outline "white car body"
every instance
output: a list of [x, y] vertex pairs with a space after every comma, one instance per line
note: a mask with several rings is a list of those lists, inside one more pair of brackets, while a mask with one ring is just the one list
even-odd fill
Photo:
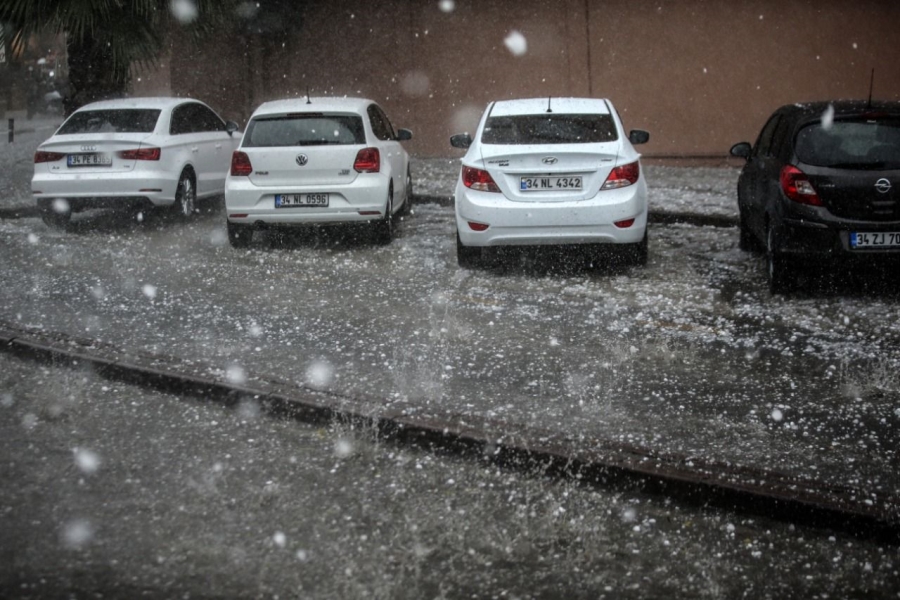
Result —
[[[257, 108], [248, 125], [226, 181], [225, 199], [230, 241], [236, 246], [245, 245], [253, 229], [271, 226], [324, 225], [354, 223], [372, 223], [383, 230], [383, 241], [389, 242], [392, 235], [391, 224], [393, 215], [408, 208], [411, 189], [409, 157], [399, 141], [411, 138], [411, 132], [400, 129], [396, 133], [383, 111], [370, 99], [313, 97], [266, 102]], [[361, 169], [360, 156], [373, 157], [373, 151], [379, 159]], [[285, 200], [292, 203], [288, 206], [276, 206]]]
[[[148, 208], [154, 206], [169, 206], [175, 203], [182, 173], [192, 176], [193, 200], [222, 194], [232, 153], [241, 139], [236, 125], [223, 120], [205, 104], [188, 98], [131, 98], [97, 102], [86, 105], [72, 114], [53, 135], [39, 146], [35, 155], [35, 167], [32, 181], [33, 195], [42, 212], [49, 212], [55, 200], [64, 199], [65, 210], [73, 212], [88, 208]], [[73, 165], [73, 161], [96, 160], [97, 164]], [[142, 115], [131, 120], [109, 115]], [[151, 116], [158, 111], [155, 124]], [[126, 158], [135, 155], [143, 158]]]
[[[647, 187], [639, 162], [640, 154], [635, 151], [612, 104], [604, 99], [541, 98], [492, 102], [486, 109], [473, 139], [468, 136], [454, 136], [453, 145], [468, 148], [455, 191], [455, 206], [460, 263], [473, 262], [478, 248], [559, 244], [630, 244], [639, 249], [643, 243], [646, 261]], [[565, 119], [569, 116], [578, 122], [603, 123], [607, 129], [590, 139], [573, 141], [563, 133], [551, 143], [536, 143], [540, 126], [530, 127], [526, 136], [524, 123], [551, 123], [550, 119]], [[633, 181], [617, 178], [618, 168], [627, 168]], [[489, 183], [480, 180], [485, 172], [490, 175], [495, 191], [488, 191]], [[542, 184], [553, 185], [555, 189], [522, 189], [531, 185], [542, 188]], [[634, 132], [642, 144], [650, 134]], [[466, 185], [466, 173], [476, 172], [470, 178], [474, 185]], [[559, 126], [548, 127], [547, 133], [559, 132]]]

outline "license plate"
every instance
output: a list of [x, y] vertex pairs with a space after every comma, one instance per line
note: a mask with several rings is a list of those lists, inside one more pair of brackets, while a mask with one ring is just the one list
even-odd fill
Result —
[[311, 206], [318, 207], [327, 207], [329, 204], [329, 193], [315, 193], [313, 194], [284, 194], [275, 196], [275, 207], [278, 208]]
[[552, 176], [544, 177], [530, 176], [530, 177], [520, 177], [520, 190], [526, 192], [535, 191], [558, 190], [582, 190], [583, 184], [581, 176]]
[[67, 165], [71, 167], [111, 166], [112, 162], [112, 155], [104, 153], [84, 153], [82, 154], [69, 154], [67, 157]]
[[860, 232], [852, 232], [850, 235], [850, 246], [853, 248], [900, 248], [900, 232]]

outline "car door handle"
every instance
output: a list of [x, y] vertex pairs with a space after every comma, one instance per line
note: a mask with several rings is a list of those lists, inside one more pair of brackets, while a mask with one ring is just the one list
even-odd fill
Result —
[[191, 150], [193, 153], [197, 153], [199, 152], [199, 148], [197, 147], [192, 147]]
[[216, 144], [215, 147], [217, 150], [222, 148], [222, 144]]

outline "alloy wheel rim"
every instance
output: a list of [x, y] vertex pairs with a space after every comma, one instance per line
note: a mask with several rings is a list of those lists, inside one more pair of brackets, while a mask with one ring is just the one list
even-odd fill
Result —
[[182, 198], [181, 203], [184, 216], [190, 216], [194, 211], [194, 192], [192, 183], [190, 178], [186, 177], [183, 181], [182, 192]]

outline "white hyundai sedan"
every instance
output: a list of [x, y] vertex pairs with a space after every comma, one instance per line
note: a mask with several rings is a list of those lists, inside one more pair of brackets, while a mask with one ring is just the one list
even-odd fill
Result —
[[40, 145], [34, 155], [33, 194], [45, 224], [60, 227], [67, 225], [72, 213], [91, 208], [122, 208], [140, 210], [160, 206], [171, 206], [185, 219], [194, 213], [198, 199], [222, 194], [232, 154], [240, 139], [237, 124], [223, 120], [208, 106], [198, 101], [185, 98], [130, 98], [91, 103], [74, 112], [51, 137]]
[[626, 135], [617, 112], [607, 99], [543, 98], [501, 101], [490, 103], [482, 117], [474, 138], [467, 134], [453, 135], [450, 143], [456, 148], [467, 148], [455, 192], [458, 262], [461, 267], [472, 267], [480, 265], [485, 248], [502, 246], [526, 246], [558, 244], [616, 244], [636, 264], [645, 264], [647, 259], [647, 189], [638, 154], [632, 145], [648, 142], [649, 133], [637, 129]]
[[225, 191], [228, 237], [234, 248], [249, 245], [254, 230], [276, 226], [323, 225], [358, 223], [372, 225], [379, 243], [391, 243], [394, 215], [408, 213], [412, 184], [408, 154], [399, 142], [412, 139], [412, 132], [404, 129], [395, 130], [382, 109], [369, 99], [313, 97], [266, 102], [256, 109], [248, 124], [239, 148], [234, 153]]

